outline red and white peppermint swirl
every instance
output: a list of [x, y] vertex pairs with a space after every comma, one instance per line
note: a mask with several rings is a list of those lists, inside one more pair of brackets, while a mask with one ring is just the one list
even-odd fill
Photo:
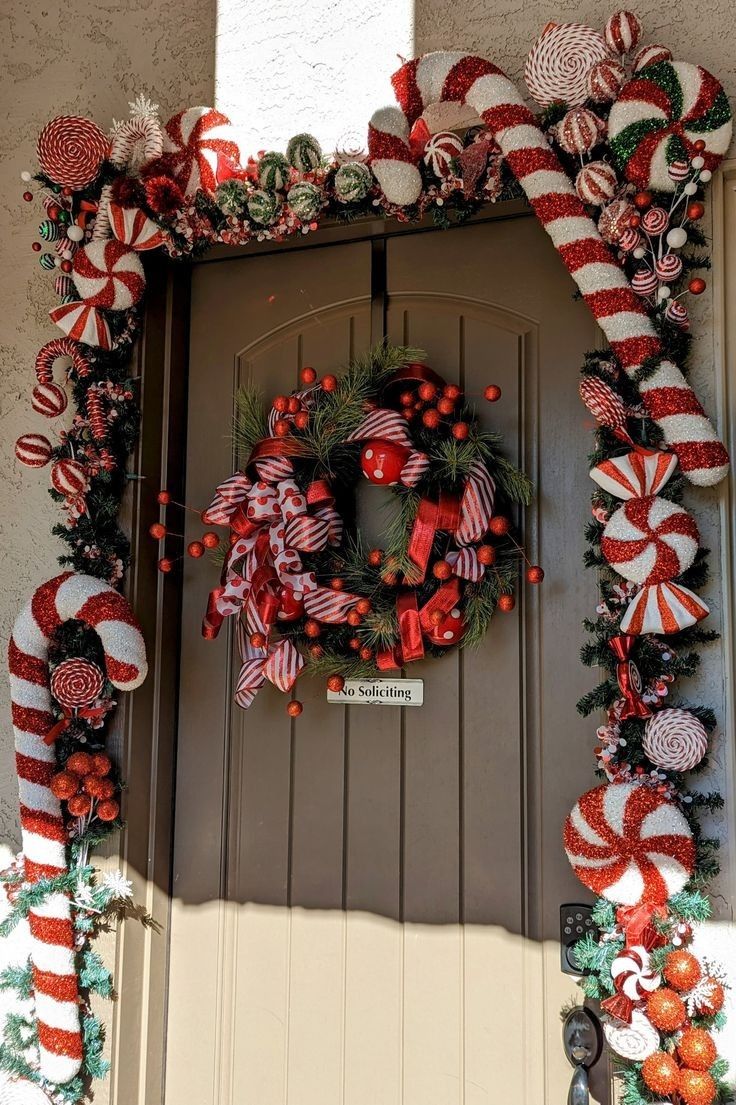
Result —
[[602, 206], [614, 197], [618, 184], [616, 172], [606, 161], [594, 161], [582, 168], [577, 175], [575, 182], [575, 189], [580, 199], [585, 203], [595, 206]]
[[53, 382], [53, 370], [56, 360], [61, 357], [70, 357], [72, 363], [71, 368], [80, 379], [88, 375], [91, 370], [89, 362], [78, 343], [69, 337], [54, 339], [43, 346], [36, 356], [35, 369], [37, 379], [39, 383], [48, 384]]
[[680, 708], [666, 708], [652, 715], [646, 722], [642, 745], [644, 753], [653, 764], [665, 770], [684, 772], [690, 771], [700, 763], [707, 752], [708, 744], [708, 734], [706, 728], [698, 718], [688, 711]]
[[633, 499], [657, 494], [666, 484], [671, 477], [677, 465], [676, 457], [671, 453], [659, 450], [644, 451], [636, 450], [622, 456], [608, 459], [591, 469], [590, 476], [603, 490], [623, 500]]
[[618, 991], [628, 997], [634, 1002], [641, 1001], [650, 993], [658, 989], [661, 984], [661, 977], [659, 973], [651, 969], [650, 956], [646, 948], [640, 945], [635, 945], [625, 949], [622, 953], [613, 960], [611, 967], [611, 975]]
[[610, 103], [614, 100], [625, 82], [626, 76], [624, 68], [619, 62], [612, 59], [606, 58], [596, 63], [589, 71], [586, 78], [588, 93], [590, 99], [597, 103], [605, 104]]
[[669, 224], [669, 214], [663, 207], [655, 206], [648, 209], [641, 218], [641, 227], [649, 234], [653, 236], [659, 236], [665, 231]]
[[685, 330], [689, 328], [689, 315], [687, 307], [681, 301], [675, 300], [671, 300], [667, 305], [665, 311], [666, 318], [675, 325]]
[[[58, 799], [49, 786], [57, 769], [55, 748], [43, 740], [55, 724], [52, 708], [48, 654], [51, 638], [66, 620], [80, 620], [95, 630], [101, 639], [108, 679], [120, 690], [132, 690], [142, 682], [146, 673], [145, 648], [141, 632], [125, 598], [104, 582], [88, 576], [64, 573], [42, 585], [16, 620], [9, 648], [9, 666], [25, 872], [28, 882], [65, 875], [68, 871], [67, 834]], [[75, 938], [68, 895], [57, 893], [45, 897], [42, 905], [32, 908], [29, 914], [32, 974], [39, 1043], [40, 1073], [52, 1083], [65, 1084], [77, 1075], [84, 1055], [79, 1023], [79, 1002], [75, 955]]]
[[636, 271], [632, 277], [632, 287], [637, 294], [644, 298], [651, 296], [657, 289], [659, 281], [657, 276], [654, 271], [646, 267], [642, 267]]
[[463, 152], [463, 144], [460, 138], [452, 132], [442, 131], [430, 136], [424, 147], [423, 160], [432, 173], [438, 178], [443, 179], [452, 175], [452, 161]]
[[605, 28], [605, 40], [612, 52], [624, 55], [635, 49], [641, 39], [641, 23], [635, 14], [626, 10], [620, 10], [610, 17]]
[[108, 216], [111, 230], [115, 237], [138, 252], [154, 249], [163, 244], [167, 236], [163, 230], [139, 208], [124, 207], [111, 202], [108, 209]]
[[51, 444], [44, 435], [36, 434], [26, 434], [19, 437], [15, 444], [15, 455], [20, 462], [29, 467], [38, 468], [45, 466], [51, 458], [52, 452]]
[[232, 167], [239, 164], [240, 154], [229, 119], [215, 109], [203, 106], [196, 106], [180, 112], [171, 118], [165, 126], [163, 159], [187, 197], [194, 195], [199, 188], [213, 194], [219, 182], [232, 172]]
[[32, 393], [32, 409], [45, 417], [53, 418], [62, 414], [68, 405], [68, 398], [63, 388], [53, 382], [37, 384]]
[[634, 58], [633, 65], [634, 72], [639, 72], [647, 67], [663, 61], [667, 61], [671, 60], [673, 56], [671, 50], [664, 46], [657, 44], [649, 44], [641, 48], [636, 54]]
[[84, 707], [90, 704], [102, 693], [105, 681], [103, 673], [96, 664], [81, 658], [71, 658], [62, 661], [55, 669], [51, 676], [50, 687], [52, 695], [62, 707], [69, 709]]
[[71, 502], [78, 500], [85, 494], [89, 486], [89, 478], [86, 468], [80, 462], [73, 459], [63, 458], [54, 462], [51, 471], [51, 482], [54, 489], [66, 499]]
[[71, 302], [49, 310], [50, 319], [70, 338], [74, 341], [108, 350], [112, 348], [112, 338], [109, 326], [101, 311], [91, 305], [79, 301]]
[[622, 231], [619, 243], [618, 243], [621, 250], [626, 253], [630, 253], [640, 246], [643, 240], [637, 229], [629, 226]]
[[108, 239], [91, 242], [79, 249], [74, 258], [74, 282], [81, 299], [89, 305], [110, 310], [125, 310], [135, 305], [141, 298], [145, 289], [145, 275], [141, 262], [134, 249], [115, 239]]
[[678, 279], [683, 270], [683, 263], [680, 257], [670, 251], [655, 261], [655, 272], [660, 281], [667, 283], [671, 283]]
[[91, 120], [76, 116], [58, 116], [45, 125], [38, 138], [37, 155], [42, 172], [57, 184], [79, 189], [92, 182], [97, 176], [108, 151], [109, 141], [100, 128]]
[[668, 174], [671, 180], [677, 183], [687, 180], [693, 171], [689, 163], [683, 160], [677, 160], [668, 166]]
[[684, 508], [659, 496], [630, 499], [612, 514], [605, 528], [601, 543], [601, 552], [608, 563], [626, 579], [642, 585], [655, 584], [671, 580], [686, 571], [693, 563], [699, 547], [699, 533], [695, 520]]
[[627, 608], [620, 626], [621, 633], [633, 635], [644, 635], [651, 634], [668, 635], [680, 632], [708, 616], [709, 608], [700, 598], [687, 588], [672, 582], [663, 582], [642, 589], [634, 598]]
[[587, 153], [599, 143], [605, 133], [605, 123], [592, 110], [585, 108], [574, 108], [567, 113], [555, 129], [557, 140], [562, 149], [569, 154], [579, 156]]
[[607, 56], [608, 51], [604, 38], [594, 29], [580, 23], [550, 23], [544, 30], [529, 52], [525, 65], [524, 78], [532, 98], [543, 108], [557, 102], [573, 107], [583, 104], [588, 96], [587, 75], [594, 64]]

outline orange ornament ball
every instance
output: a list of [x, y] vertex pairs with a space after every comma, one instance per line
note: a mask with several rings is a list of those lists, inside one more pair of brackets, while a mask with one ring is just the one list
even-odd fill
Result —
[[249, 636], [250, 644], [255, 648], [261, 649], [265, 647], [267, 642], [266, 634], [256, 631]]
[[317, 659], [321, 658], [324, 654], [324, 650], [321, 645], [317, 644], [311, 644], [308, 649], [309, 654], [313, 659]]
[[92, 765], [91, 772], [100, 777], [104, 777], [108, 775], [112, 767], [112, 762], [109, 756], [101, 752], [92, 754]]
[[653, 197], [651, 192], [646, 191], [642, 191], [635, 194], [633, 202], [639, 210], [644, 210], [651, 205]]
[[373, 651], [369, 646], [365, 646], [360, 649], [359, 656], [362, 661], [366, 662], [370, 661], [373, 657]]
[[369, 565], [376, 567], [381, 565], [384, 554], [382, 549], [373, 549], [369, 551], [367, 558]]
[[345, 680], [343, 676], [338, 674], [336, 674], [329, 677], [327, 681], [327, 686], [329, 690], [335, 693], [340, 693], [343, 689], [345, 684]]
[[484, 398], [490, 402], [495, 402], [499, 400], [502, 393], [501, 388], [497, 385], [488, 385], [484, 391]]
[[168, 490], [163, 489], [158, 492], [157, 497], [157, 502], [161, 505], [168, 505], [171, 501], [171, 494]]
[[509, 520], [505, 516], [497, 515], [491, 518], [489, 525], [490, 532], [495, 536], [502, 536], [508, 533], [510, 526]]
[[300, 376], [302, 384], [309, 386], [315, 382], [317, 378], [316, 370], [310, 366], [306, 366], [301, 369]]
[[274, 434], [278, 437], [286, 437], [290, 432], [290, 424], [288, 420], [284, 419], [277, 419], [274, 424]]
[[684, 949], [678, 949], [669, 953], [664, 963], [663, 974], [667, 982], [677, 990], [690, 991], [700, 980], [702, 973], [700, 965], [697, 959], [691, 952]]
[[281, 413], [285, 413], [288, 409], [289, 400], [287, 396], [283, 395], [280, 395], [275, 397], [272, 403], [273, 409]]
[[498, 610], [505, 613], [513, 611], [515, 607], [515, 599], [513, 595], [509, 594], [503, 594], [499, 596], [497, 604]]
[[442, 397], [437, 401], [436, 408], [439, 413], [444, 416], [448, 416], [452, 414], [455, 408], [455, 401], [447, 397]]
[[431, 407], [422, 414], [422, 421], [425, 427], [432, 429], [436, 428], [440, 422], [440, 415], [439, 411]]
[[66, 763], [66, 769], [78, 775], [83, 776], [91, 773], [94, 768], [94, 762], [92, 757], [89, 753], [82, 751], [76, 751], [68, 759]]
[[410, 390], [406, 390], [401, 393], [399, 398], [400, 402], [403, 407], [409, 407], [413, 406], [415, 401], [414, 397], [414, 393]]
[[494, 547], [490, 545], [485, 544], [478, 547], [477, 554], [478, 562], [486, 567], [494, 564], [496, 560], [496, 551]]
[[161, 523], [153, 523], [149, 528], [149, 535], [155, 540], [162, 540], [166, 535], [167, 531], [165, 526]]
[[309, 412], [302, 410], [294, 415], [294, 426], [298, 429], [302, 430], [306, 429], [309, 423]]
[[461, 388], [453, 384], [448, 384], [443, 389], [443, 396], [452, 400], [457, 400], [461, 394]]
[[161, 573], [166, 574], [170, 573], [173, 569], [174, 565], [174, 559], [164, 557], [158, 560], [158, 569]]
[[76, 817], [83, 817], [90, 813], [92, 801], [88, 795], [84, 794], [76, 794], [68, 799], [68, 807], [69, 813]]
[[108, 799], [99, 803], [97, 807], [97, 815], [100, 820], [106, 822], [114, 821], [118, 816], [120, 810], [119, 803], [112, 799]]
[[715, 1081], [710, 1074], [705, 1071], [685, 1068], [680, 1071], [677, 1084], [677, 1090], [680, 1098], [685, 1105], [711, 1105], [715, 1098], [717, 1090]]
[[345, 588], [345, 583], [343, 579], [339, 577], [335, 577], [331, 580], [330, 585], [331, 589], [337, 591], [341, 591]]
[[431, 401], [437, 393], [437, 389], [436, 385], [430, 382], [426, 382], [421, 384], [418, 390], [418, 394], [420, 399], [426, 402]]
[[303, 704], [297, 700], [291, 700], [287, 706], [287, 714], [291, 717], [297, 717], [301, 715], [303, 711]]
[[647, 1017], [656, 1028], [668, 1033], [673, 1032], [682, 1027], [687, 1018], [685, 1006], [680, 996], [673, 990], [665, 987], [651, 993], [647, 1002]]
[[50, 789], [55, 796], [60, 799], [67, 800], [77, 793], [79, 786], [79, 777], [72, 772], [68, 771], [62, 771], [53, 776], [50, 783]]
[[664, 1095], [671, 1095], [677, 1088], [679, 1069], [671, 1055], [662, 1051], [656, 1051], [644, 1060], [641, 1070], [642, 1078], [649, 1089], [654, 1093]]
[[458, 422], [453, 425], [451, 431], [454, 437], [458, 440], [466, 440], [469, 435], [469, 425], [464, 422]]
[[702, 218], [705, 213], [705, 207], [700, 201], [691, 201], [687, 207], [687, 217], [692, 220], [698, 220]]
[[348, 612], [346, 619], [347, 624], [353, 627], [356, 627], [362, 624], [363, 619], [361, 615], [357, 610], [353, 609]]
[[362, 643], [359, 637], [354, 637], [349, 640], [348, 645], [352, 651], [359, 652], [362, 646]]
[[292, 414], [296, 414], [301, 408], [301, 402], [297, 396], [291, 396], [288, 400], [288, 412]]
[[679, 1057], [684, 1066], [699, 1071], [708, 1071], [717, 1058], [717, 1048], [710, 1033], [703, 1028], [691, 1028], [685, 1029], [681, 1036], [677, 1048]]
[[220, 540], [218, 534], [212, 531], [209, 531], [204, 533], [201, 540], [206, 549], [213, 549], [219, 546]]
[[318, 637], [321, 632], [321, 627], [318, 621], [309, 618], [305, 623], [304, 627], [304, 631], [307, 637], [314, 638]]
[[432, 570], [434, 577], [440, 580], [448, 580], [452, 574], [452, 568], [449, 562], [445, 560], [438, 560], [433, 566]]
[[337, 387], [338, 382], [336, 376], [329, 374], [322, 377], [321, 385], [324, 391], [329, 392], [334, 392]]
[[544, 571], [539, 565], [532, 565], [527, 568], [526, 573], [526, 580], [531, 584], [540, 584], [544, 578]]

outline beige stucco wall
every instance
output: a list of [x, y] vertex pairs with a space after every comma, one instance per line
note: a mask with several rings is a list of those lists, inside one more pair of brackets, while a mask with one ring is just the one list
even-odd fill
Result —
[[[52, 302], [47, 274], [42, 273], [30, 248], [38, 212], [21, 202], [20, 170], [33, 166], [35, 134], [53, 113], [88, 112], [104, 126], [127, 113], [127, 102], [140, 90], [148, 91], [167, 114], [184, 105], [211, 101], [216, 87], [217, 104], [231, 113], [242, 134], [257, 148], [282, 142], [297, 129], [310, 129], [329, 144], [363, 129], [370, 110], [388, 97], [387, 77], [396, 65], [396, 56], [443, 47], [470, 48], [493, 59], [519, 80], [528, 45], [548, 20], [580, 20], [600, 27], [613, 7], [589, 0], [578, 5], [549, 0], [533, 5], [514, 0], [432, 0], [341, 0], [222, 0], [217, 21], [213, 4], [202, 0], [124, 0], [94, 4], [87, 0], [8, 0], [0, 14], [3, 60], [0, 76], [3, 137], [0, 177], [2, 264], [0, 268], [0, 421], [3, 455], [0, 471], [1, 566], [0, 571], [0, 625], [5, 638], [19, 605], [38, 583], [56, 571], [56, 542], [48, 535], [57, 513], [46, 493], [46, 476], [21, 468], [13, 458], [13, 441], [22, 432], [45, 429], [29, 407], [35, 350], [55, 334], [46, 314]], [[736, 95], [736, 53], [733, 48], [733, 9], [730, 0], [706, 0], [699, 4], [676, 0], [663, 6], [651, 0], [639, 0], [636, 6], [645, 26], [645, 40], [667, 43], [677, 56], [700, 62], [720, 76], [732, 98]], [[715, 413], [714, 332], [709, 294], [696, 306], [695, 384], [706, 406]], [[10, 724], [4, 719], [0, 739], [0, 839], [16, 842], [17, 821]], [[710, 702], [724, 715], [724, 663], [720, 646], [708, 650], [699, 680], [687, 690], [694, 701]], [[718, 550], [717, 513], [718, 491], [690, 496], [708, 545]], [[716, 628], [720, 622], [721, 590], [717, 554], [708, 595]], [[718, 820], [727, 866], [733, 863], [732, 809]], [[726, 759], [719, 753], [711, 773], [715, 785], [726, 785]], [[0, 717], [7, 717], [6, 681], [0, 678]], [[581, 472], [581, 525], [585, 516], [586, 480]], [[730, 916], [730, 907], [723, 898], [718, 905], [721, 916]], [[577, 643], [570, 643], [571, 663], [576, 661]], [[728, 897], [728, 879], [722, 879], [720, 889]]]

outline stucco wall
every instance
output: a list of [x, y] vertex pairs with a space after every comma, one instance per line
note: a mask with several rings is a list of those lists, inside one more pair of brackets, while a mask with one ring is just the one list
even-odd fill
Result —
[[[396, 57], [441, 47], [472, 48], [501, 64], [513, 78], [520, 79], [528, 45], [548, 20], [580, 20], [600, 27], [613, 7], [589, 0], [576, 6], [548, 0], [532, 5], [516, 0], [427, 0], [371, 0], [223, 0], [216, 19], [213, 3], [183, 0], [175, 6], [162, 0], [65, 1], [11, 0], [0, 17], [3, 55], [0, 95], [4, 108], [0, 192], [2, 219], [0, 410], [4, 460], [0, 466], [0, 515], [3, 539], [0, 596], [0, 624], [5, 637], [18, 607], [35, 585], [55, 571], [57, 548], [49, 533], [57, 514], [46, 493], [45, 473], [38, 476], [14, 462], [12, 444], [21, 432], [44, 429], [29, 407], [35, 351], [55, 333], [46, 315], [51, 302], [47, 274], [42, 274], [30, 249], [37, 212], [21, 202], [20, 170], [32, 166], [35, 137], [44, 121], [55, 113], [76, 111], [93, 115], [103, 126], [127, 113], [127, 101], [143, 89], [161, 104], [164, 115], [183, 105], [216, 100], [237, 124], [247, 151], [281, 143], [300, 128], [314, 131], [328, 147], [337, 142], [350, 145], [363, 130], [371, 109], [389, 98], [388, 76], [397, 64]], [[736, 92], [736, 56], [732, 43], [733, 9], [729, 0], [708, 0], [698, 5], [676, 0], [663, 8], [652, 0], [638, 0], [636, 7], [645, 25], [645, 40], [667, 43], [677, 56], [698, 61], [719, 75], [732, 97]], [[707, 408], [714, 412], [712, 304], [707, 294], [696, 308], [695, 384]], [[18, 833], [10, 724], [4, 721], [0, 741], [0, 838], [14, 842]], [[711, 702], [723, 715], [724, 669], [720, 647], [708, 649], [700, 677], [688, 690], [693, 700]], [[691, 495], [707, 543], [717, 551], [717, 492]], [[721, 596], [717, 554], [708, 595], [719, 627]], [[731, 863], [733, 814], [732, 810], [717, 823], [726, 843], [724, 859]], [[724, 784], [723, 755], [717, 755], [711, 774], [715, 785]], [[6, 682], [0, 678], [0, 717], [7, 718]], [[581, 524], [585, 513], [586, 483], [581, 480]], [[721, 916], [729, 916], [729, 905], [720, 901]]]

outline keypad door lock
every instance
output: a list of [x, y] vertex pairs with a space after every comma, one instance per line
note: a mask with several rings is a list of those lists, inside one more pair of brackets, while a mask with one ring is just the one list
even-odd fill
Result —
[[590, 973], [579, 967], [575, 961], [573, 946], [589, 932], [597, 933], [597, 928], [592, 917], [592, 905], [568, 903], [560, 906], [560, 932], [561, 970], [565, 973], [580, 976]]

